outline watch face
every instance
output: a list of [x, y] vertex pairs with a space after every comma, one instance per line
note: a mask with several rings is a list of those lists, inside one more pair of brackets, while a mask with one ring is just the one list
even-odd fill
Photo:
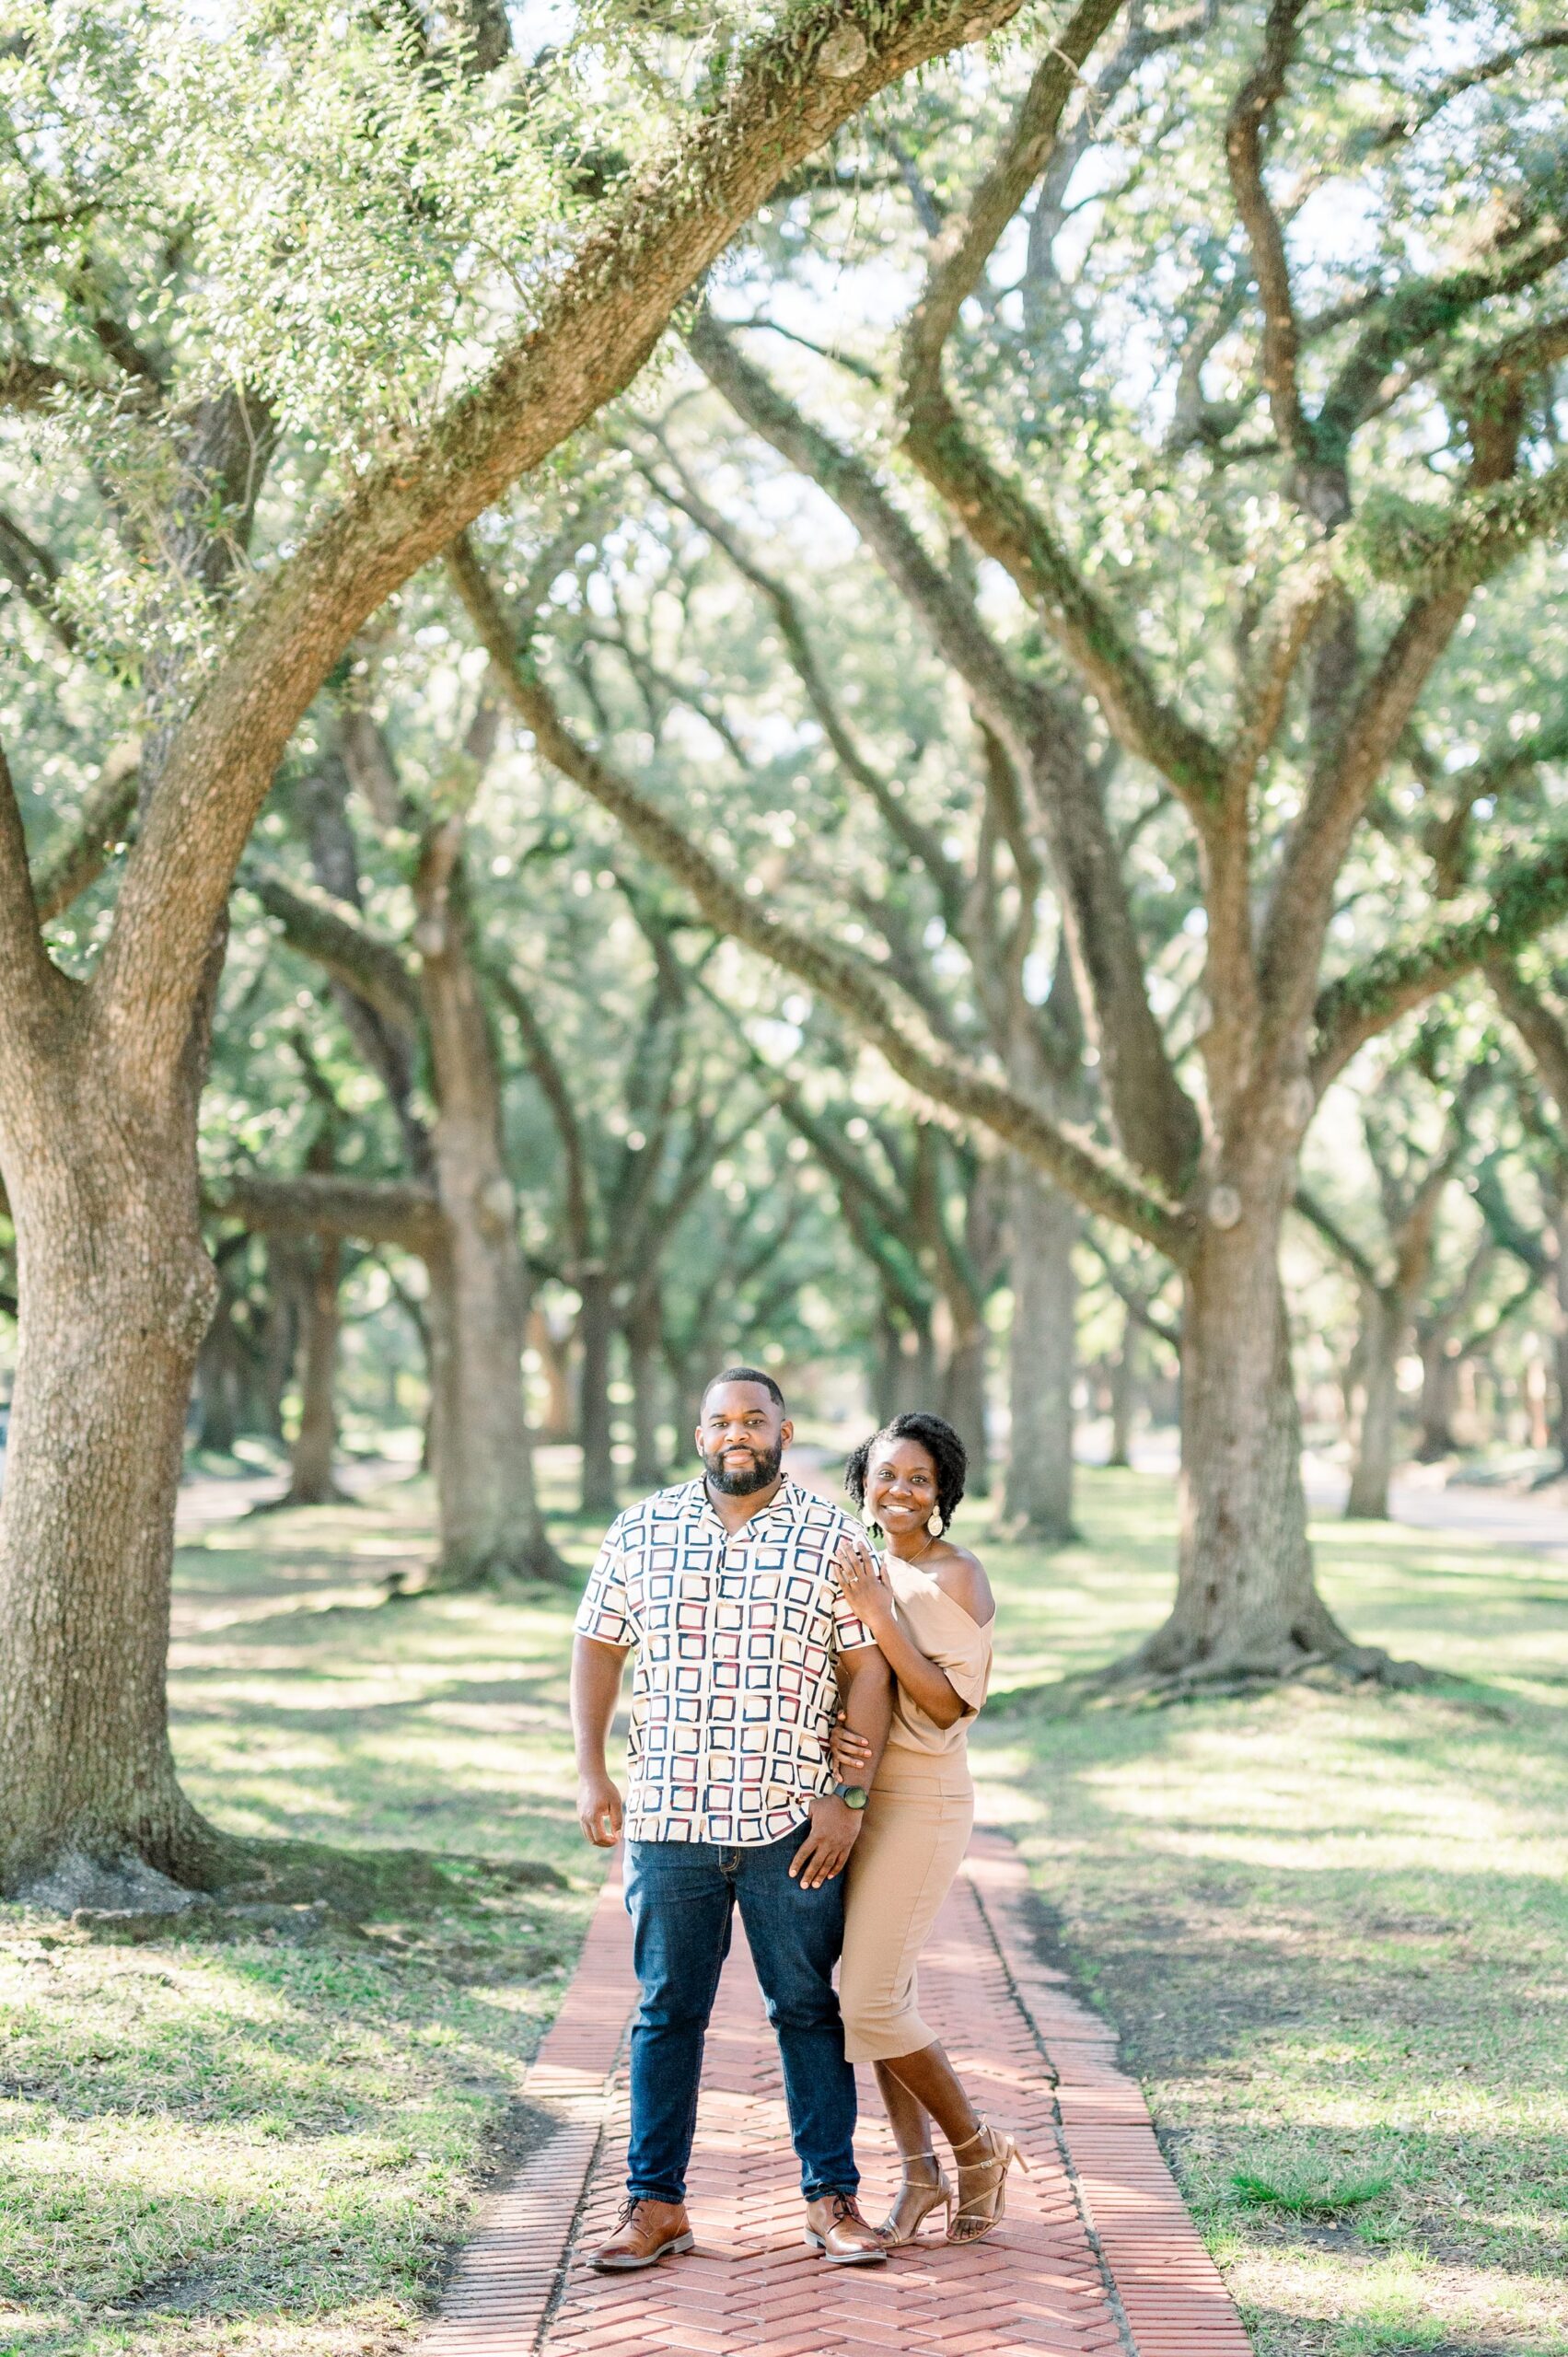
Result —
[[854, 1810], [865, 1809], [869, 1794], [865, 1787], [845, 1785], [840, 1788], [840, 1796], [847, 1806]]

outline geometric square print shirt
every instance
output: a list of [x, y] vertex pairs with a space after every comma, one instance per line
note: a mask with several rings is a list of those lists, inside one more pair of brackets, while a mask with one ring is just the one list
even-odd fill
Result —
[[845, 1605], [831, 1567], [841, 1538], [864, 1535], [844, 1513], [786, 1478], [771, 1505], [730, 1534], [714, 1513], [702, 1480], [656, 1493], [620, 1515], [607, 1533], [575, 1622], [579, 1634], [619, 1647], [636, 1647], [625, 1820], [628, 1839], [753, 1846], [781, 1840], [803, 1822], [811, 1798], [834, 1789], [826, 1745], [838, 1701], [836, 1655], [875, 1643], [871, 1633]]

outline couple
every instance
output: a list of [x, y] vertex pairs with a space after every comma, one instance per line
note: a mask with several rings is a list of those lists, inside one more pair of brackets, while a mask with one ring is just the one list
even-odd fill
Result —
[[[641, 2001], [632, 2035], [628, 2195], [614, 2235], [589, 2261], [599, 2272], [631, 2271], [692, 2247], [684, 2198], [705, 2034], [738, 1904], [781, 2054], [793, 2142], [801, 2165], [807, 2245], [836, 2265], [878, 2264], [945, 2204], [951, 2241], [978, 2240], [1000, 2222], [1014, 2142], [981, 2119], [914, 2004], [917, 1956], [960, 1862], [973, 1818], [964, 1730], [986, 1694], [993, 1607], [981, 1565], [944, 1537], [964, 1487], [964, 1449], [951, 1428], [935, 1416], [901, 1415], [850, 1457], [846, 1484], [887, 1549], [881, 1567], [852, 1519], [781, 1473], [792, 1430], [777, 1384], [759, 1370], [737, 1366], [714, 1378], [703, 1397], [697, 1441], [705, 1476], [628, 1509], [608, 1531], [577, 1618], [572, 1688], [581, 1824], [589, 1841], [610, 1848], [622, 1829], [621, 1801], [604, 1763], [626, 1653], [638, 1650], [629, 1762], [626, 1896]], [[854, 2061], [872, 2061], [904, 2166], [891, 2218], [875, 2228], [859, 2213]], [[930, 2147], [934, 2119], [953, 2148], [956, 2196]]]

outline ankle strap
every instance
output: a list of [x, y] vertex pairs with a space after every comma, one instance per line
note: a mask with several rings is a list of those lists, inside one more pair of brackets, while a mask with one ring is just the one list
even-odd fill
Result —
[[979, 2128], [971, 2135], [958, 2142], [952, 2143], [951, 2148], [956, 2159], [958, 2153], [991, 2134], [989, 2121], [982, 2120]]

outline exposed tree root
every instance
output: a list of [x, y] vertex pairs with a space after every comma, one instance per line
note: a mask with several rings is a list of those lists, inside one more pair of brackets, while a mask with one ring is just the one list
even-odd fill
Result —
[[1167, 1669], [1154, 1667], [1141, 1649], [1101, 1669], [1056, 1681], [1006, 1690], [993, 1698], [993, 1710], [1006, 1712], [1028, 1708], [1051, 1715], [1069, 1715], [1093, 1708], [1163, 1707], [1185, 1701], [1261, 1694], [1299, 1682], [1340, 1691], [1413, 1690], [1440, 1684], [1443, 1675], [1412, 1661], [1396, 1659], [1382, 1649], [1348, 1643], [1333, 1651], [1283, 1650], [1277, 1660], [1216, 1658]]
[[418, 1585], [410, 1585], [402, 1573], [394, 1572], [386, 1582], [389, 1601], [412, 1601], [424, 1596], [488, 1591], [505, 1594], [520, 1586], [542, 1582], [558, 1586], [575, 1585], [573, 1571], [549, 1539], [541, 1535], [536, 1538], [463, 1554], [449, 1550], [436, 1561]]
[[355, 1504], [362, 1502], [333, 1482], [324, 1485], [310, 1484], [299, 1490], [292, 1486], [277, 1498], [260, 1501], [250, 1508], [246, 1518], [266, 1515], [290, 1508], [305, 1506]]
[[1028, 1545], [1052, 1550], [1081, 1542], [1083, 1532], [1072, 1522], [1040, 1522], [1019, 1516], [1009, 1518], [1002, 1514], [993, 1525], [993, 1537], [996, 1543], [1014, 1545]]
[[323, 1928], [352, 1928], [378, 1914], [422, 1913], [470, 1902], [474, 1880], [515, 1888], [564, 1887], [560, 1872], [544, 1862], [435, 1856], [419, 1849], [343, 1852], [315, 1842], [233, 1839], [207, 1829], [217, 1847], [203, 1853], [208, 1874], [197, 1880], [180, 1879], [129, 1848], [113, 1856], [93, 1856], [79, 1848], [63, 1848], [49, 1863], [20, 1881], [7, 1895], [19, 1903], [66, 1915], [97, 1936], [144, 1939], [228, 1928], [254, 1932], [260, 1925], [303, 1934]]

